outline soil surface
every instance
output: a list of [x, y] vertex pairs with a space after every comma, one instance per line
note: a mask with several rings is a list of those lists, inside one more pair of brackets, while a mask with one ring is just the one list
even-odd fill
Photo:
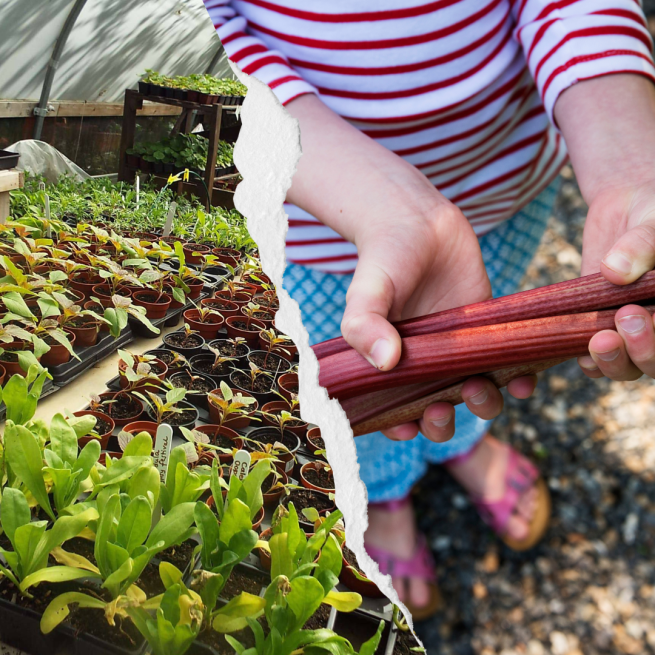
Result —
[[162, 422], [166, 422], [172, 426], [186, 426], [190, 423], [195, 422], [197, 415], [196, 410], [188, 409], [178, 413], [174, 412], [168, 412], [163, 415]]
[[256, 377], [253, 384], [253, 382], [248, 374], [241, 372], [235, 372], [232, 381], [242, 389], [247, 391], [250, 393], [266, 393], [270, 391], [274, 384], [274, 380], [265, 376]]
[[181, 544], [172, 546], [157, 555], [157, 559], [168, 562], [174, 565], [183, 572], [188, 565], [194, 557], [193, 551], [198, 544], [194, 541], [190, 539]]
[[357, 570], [360, 575], [366, 577], [366, 574], [360, 569], [355, 553], [348, 548], [345, 544], [342, 548], [344, 558], [348, 564]]
[[284, 497], [284, 505], [288, 505], [289, 502], [293, 502], [295, 509], [300, 514], [301, 509], [311, 508], [313, 507], [319, 511], [333, 509], [334, 505], [333, 501], [329, 499], [326, 495], [312, 490], [304, 489], [293, 489], [288, 496]]
[[304, 625], [302, 629], [309, 630], [314, 630], [322, 628], [326, 628], [330, 617], [331, 609], [329, 605], [321, 604], [319, 608], [308, 620]]
[[113, 418], [124, 419], [139, 416], [142, 412], [141, 406], [138, 401], [127, 394], [122, 394], [118, 393], [114, 398], [107, 399], [103, 399], [102, 405], [104, 412]]
[[241, 591], [245, 591], [254, 595], [259, 595], [262, 587], [267, 585], [270, 581], [265, 574], [253, 571], [236, 568], [234, 568], [220, 596], [223, 600], [229, 600], [238, 595]]
[[[573, 360], [541, 374], [535, 394], [528, 400], [517, 400], [505, 395], [506, 407], [491, 429], [492, 433], [534, 459], [544, 475], [553, 499], [553, 521], [542, 543], [527, 553], [513, 553], [484, 525], [460, 486], [440, 467], [432, 466], [418, 488], [415, 503], [419, 525], [427, 537], [436, 560], [439, 583], [448, 607], [435, 618], [417, 625], [418, 633], [429, 653], [468, 655], [638, 655], [655, 653], [655, 447], [652, 428], [655, 421], [655, 381], [645, 377], [633, 382], [614, 382], [607, 379], [590, 380], [583, 374]], [[582, 232], [587, 211], [570, 168], [566, 166], [557, 204], [538, 252], [521, 288], [537, 287], [580, 276]]]
[[183, 388], [190, 392], [201, 393], [207, 393], [211, 391], [215, 388], [215, 384], [201, 377], [195, 377], [193, 378], [189, 375], [178, 375], [170, 379], [170, 380], [174, 387], [179, 388]]
[[111, 428], [111, 424], [107, 421], [99, 417], [95, 417], [96, 419], [96, 425], [94, 430], [97, 434], [102, 436], [109, 432]]
[[203, 341], [199, 336], [193, 334], [188, 336], [184, 333], [171, 333], [166, 338], [167, 342], [175, 346], [182, 348], [196, 348], [202, 345]]
[[[155, 354], [156, 357], [162, 361], [168, 366], [169, 370], [179, 370], [184, 368], [188, 365], [186, 360], [179, 360], [179, 357], [183, 357], [178, 353], [174, 353], [173, 351], [162, 349]], [[178, 355], [178, 359], [177, 364], [173, 364], [176, 358], [176, 354]]]
[[325, 450], [325, 443], [323, 438], [321, 437], [312, 437], [312, 439], [307, 441], [316, 446], [316, 450]]
[[232, 324], [237, 329], [250, 332], [256, 332], [262, 329], [256, 326], [251, 326], [245, 321], [233, 321]]
[[[248, 354], [249, 348], [244, 344], [238, 344], [236, 347], [228, 342], [219, 342], [215, 344], [222, 356], [233, 357], [242, 357]], [[214, 346], [213, 342], [211, 346]]]
[[420, 648], [420, 644], [410, 632], [404, 633], [400, 631], [397, 635], [395, 645], [394, 643], [393, 655], [416, 655], [417, 651], [412, 649]]
[[193, 368], [207, 375], [220, 376], [227, 376], [232, 370], [233, 362], [224, 362], [214, 367], [213, 365], [215, 360], [210, 356], [205, 359], [194, 360], [193, 364]]
[[251, 361], [256, 364], [258, 368], [278, 374], [279, 373], [283, 373], [288, 371], [290, 367], [289, 363], [280, 356], [273, 353], [270, 354], [265, 352], [252, 352], [249, 358]]

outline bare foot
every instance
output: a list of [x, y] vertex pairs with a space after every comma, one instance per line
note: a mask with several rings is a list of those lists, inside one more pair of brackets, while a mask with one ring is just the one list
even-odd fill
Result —
[[[365, 541], [373, 547], [377, 547], [402, 559], [410, 559], [415, 552], [417, 533], [414, 514], [411, 503], [407, 503], [393, 512], [369, 505], [368, 512], [369, 525], [365, 535]], [[409, 600], [413, 606], [417, 608], [426, 606], [430, 599], [430, 590], [428, 584], [424, 579], [415, 577], [403, 578], [392, 576], [392, 584], [402, 602]]]
[[[482, 441], [470, 458], [460, 463], [449, 464], [445, 466], [453, 476], [471, 495], [479, 497], [488, 502], [493, 502], [502, 499], [505, 494], [505, 478], [510, 450], [509, 446], [486, 434]], [[519, 541], [524, 539], [528, 536], [530, 522], [536, 510], [537, 492], [536, 487], [532, 487], [520, 497], [515, 511], [508, 521], [507, 530], [507, 535]]]

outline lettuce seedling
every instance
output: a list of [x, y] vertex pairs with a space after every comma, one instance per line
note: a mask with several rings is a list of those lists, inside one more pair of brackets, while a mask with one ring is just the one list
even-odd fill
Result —
[[210, 474], [200, 469], [188, 470], [185, 446], [177, 446], [171, 451], [166, 482], [161, 484], [160, 495], [161, 505], [163, 510], [166, 514], [179, 504], [197, 501], [200, 497], [210, 486]]
[[20, 592], [29, 597], [28, 588], [41, 582], [60, 582], [73, 580], [89, 576], [88, 572], [80, 568], [61, 566], [48, 567], [48, 557], [66, 541], [77, 536], [88, 526], [89, 522], [98, 518], [96, 509], [90, 508], [74, 516], [59, 517], [48, 531], [48, 521], [39, 521], [31, 522], [31, 509], [22, 491], [8, 486], [3, 492], [0, 507], [0, 523], [14, 550], [10, 551], [0, 547], [0, 552], [7, 566], [0, 564], [0, 572], [13, 582]]

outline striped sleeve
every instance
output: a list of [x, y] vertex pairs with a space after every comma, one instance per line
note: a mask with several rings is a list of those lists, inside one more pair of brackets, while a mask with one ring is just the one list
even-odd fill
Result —
[[247, 33], [247, 20], [238, 15], [232, 7], [230, 0], [203, 0], [228, 56], [243, 72], [255, 77], [269, 86], [283, 105], [299, 96], [308, 93], [316, 93], [316, 89], [302, 78], [290, 65], [287, 59], [281, 52], [269, 49], [261, 40]]
[[551, 121], [556, 100], [563, 91], [579, 81], [615, 73], [636, 73], [655, 80], [655, 70], [652, 57], [652, 43], [639, 0], [512, 0], [516, 24], [516, 35], [524, 51], [527, 62]]

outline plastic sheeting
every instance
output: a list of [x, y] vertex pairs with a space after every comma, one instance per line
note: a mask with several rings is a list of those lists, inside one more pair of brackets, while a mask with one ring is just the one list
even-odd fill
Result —
[[52, 146], [42, 141], [32, 140], [22, 140], [6, 148], [12, 152], [19, 153], [20, 157], [17, 168], [35, 175], [43, 175], [49, 183], [56, 183], [61, 176], [66, 175], [78, 181], [82, 181], [90, 177], [86, 172]]

